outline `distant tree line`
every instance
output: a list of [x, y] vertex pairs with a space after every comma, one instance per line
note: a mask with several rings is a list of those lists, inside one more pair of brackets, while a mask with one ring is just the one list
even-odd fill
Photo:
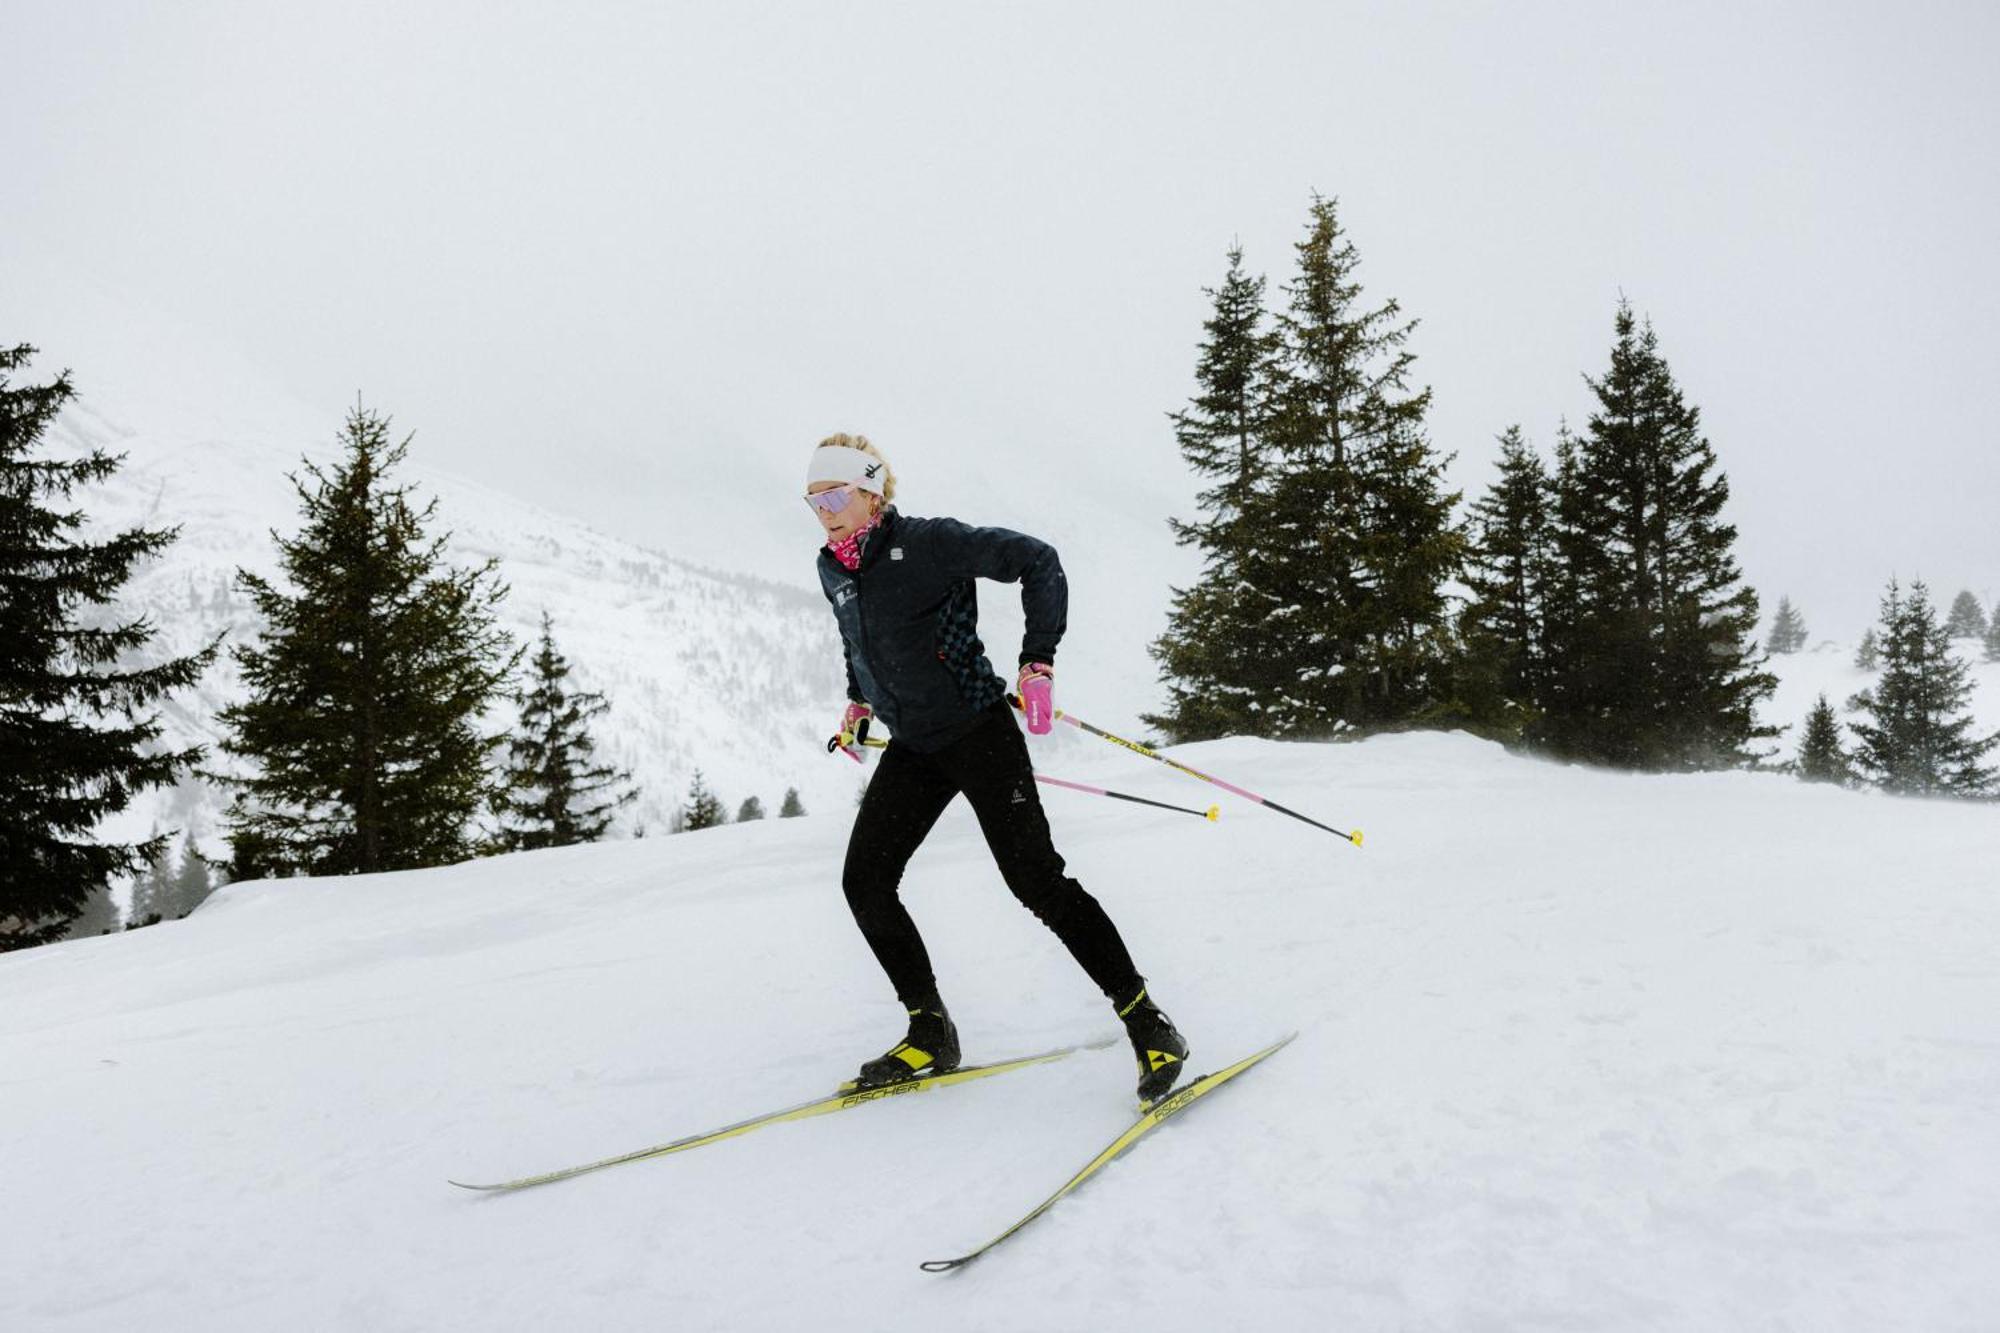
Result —
[[[1727, 478], [1649, 323], [1619, 301], [1606, 368], [1585, 378], [1595, 406], [1580, 432], [1560, 423], [1548, 458], [1514, 424], [1498, 434], [1497, 478], [1462, 514], [1424, 430], [1430, 390], [1416, 388], [1399, 304], [1364, 298], [1357, 255], [1331, 200], [1313, 199], [1291, 280], [1269, 309], [1264, 278], [1246, 271], [1241, 246], [1232, 247], [1203, 328], [1190, 403], [1169, 416], [1179, 453], [1202, 483], [1195, 518], [1170, 520], [1176, 539], [1201, 554], [1201, 577], [1173, 594], [1167, 630], [1152, 645], [1169, 705], [1146, 720], [1178, 742], [1219, 736], [1346, 737], [1412, 727], [1462, 727], [1538, 754], [1636, 769], [1683, 771], [1769, 764], [1780, 729], [1756, 717], [1776, 686], [1769, 656], [1797, 653], [1808, 643], [1804, 615], [1782, 597], [1763, 648], [1754, 641], [1760, 599], [1738, 570]], [[2000, 632], [1968, 591], [1939, 626], [1920, 585], [1905, 599], [1892, 584], [1880, 627], [1863, 640], [1856, 663], [1883, 679], [1850, 699], [1856, 750], [1844, 751], [1829, 705], [1808, 720], [1800, 773], [1838, 772], [1896, 791], [1980, 796], [1995, 780], [1979, 759], [1997, 742], [1972, 735], [1963, 668], [1940, 646], [1950, 637], [1983, 639], [1989, 660], [2000, 660]]]
[[[671, 816], [669, 833], [693, 832], [720, 826], [731, 822], [724, 800], [710, 789], [701, 770], [696, 769], [685, 799]], [[758, 821], [767, 817], [760, 797], [752, 795], [740, 802], [733, 822], [740, 823]], [[792, 787], [786, 790], [778, 812], [779, 819], [803, 816], [806, 811], [797, 789]]]
[[1756, 762], [1776, 729], [1756, 722], [1754, 708], [1776, 685], [1752, 639], [1759, 602], [1736, 568], [1726, 479], [1650, 328], [1622, 301], [1615, 312], [1608, 368], [1587, 380], [1597, 405], [1582, 432], [1559, 427], [1552, 460], [1541, 458], [1516, 425], [1500, 433], [1499, 477], [1462, 517], [1424, 427], [1431, 392], [1413, 387], [1409, 332], [1397, 302], [1364, 299], [1357, 255], [1331, 200], [1315, 198], [1279, 309], [1265, 310], [1265, 279], [1245, 272], [1241, 247], [1231, 249], [1196, 362], [1197, 395], [1171, 418], [1180, 454], [1202, 480], [1198, 518], [1172, 522], [1177, 539], [1202, 553], [1201, 580], [1174, 593], [1169, 628], [1152, 647], [1171, 701], [1149, 721], [1180, 741], [1238, 732], [1273, 737], [1342, 737], [1417, 726], [1460, 726], [1553, 756], [1634, 768], [1707, 769]]

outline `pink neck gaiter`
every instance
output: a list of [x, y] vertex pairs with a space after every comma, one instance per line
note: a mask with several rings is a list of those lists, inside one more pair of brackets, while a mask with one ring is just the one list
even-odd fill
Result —
[[826, 545], [843, 567], [852, 572], [858, 570], [864, 540], [880, 523], [883, 514], [879, 511], [868, 522], [844, 539], [829, 540]]

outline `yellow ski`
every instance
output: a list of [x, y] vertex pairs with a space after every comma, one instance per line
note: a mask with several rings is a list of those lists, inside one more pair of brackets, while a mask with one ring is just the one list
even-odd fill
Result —
[[1294, 1032], [1265, 1048], [1225, 1068], [1202, 1077], [1151, 1105], [1132, 1126], [1123, 1132], [1056, 1191], [1026, 1215], [981, 1247], [955, 1259], [927, 1261], [919, 1265], [925, 1272], [949, 1272], [965, 1266], [1020, 1231], [1164, 1121], [1283, 1048], [1299, 1035]]
[[962, 1067], [951, 1072], [866, 1090], [842, 1091], [792, 1107], [760, 1115], [714, 1130], [602, 1160], [509, 1181], [487, 1184], [448, 1181], [461, 1188], [479, 1191], [510, 1191], [556, 1182], [617, 1165], [675, 1153], [727, 1140], [773, 1124], [805, 1119], [940, 1086], [975, 1080], [1060, 1059], [1083, 1049], [1101, 1049], [1114, 1043], [1115, 1037], [988, 1064]]

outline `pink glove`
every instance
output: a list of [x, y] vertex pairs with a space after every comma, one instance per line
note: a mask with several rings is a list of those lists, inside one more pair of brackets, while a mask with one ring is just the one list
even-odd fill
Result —
[[1053, 667], [1045, 663], [1030, 663], [1022, 666], [1017, 682], [1017, 688], [1028, 731], [1035, 735], [1046, 735], [1051, 729], [1055, 713], [1052, 702]]
[[850, 701], [843, 713], [839, 731], [829, 742], [829, 752], [838, 749], [857, 762], [864, 762], [860, 746], [866, 737], [869, 720], [872, 716], [872, 709], [865, 703]]

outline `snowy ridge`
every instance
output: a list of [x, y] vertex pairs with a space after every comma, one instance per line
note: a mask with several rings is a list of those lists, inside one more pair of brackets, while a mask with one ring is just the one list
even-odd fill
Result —
[[[979, 1267], [939, 1280], [915, 1265], [977, 1244], [1042, 1196], [1130, 1119], [1130, 1056], [1108, 1051], [502, 1198], [467, 1196], [444, 1182], [527, 1172], [648, 1145], [812, 1096], [894, 1039], [902, 1017], [847, 915], [837, 882], [848, 812], [493, 859], [411, 874], [231, 886], [184, 922], [0, 957], [0, 1147], [10, 1164], [0, 1248], [30, 1280], [0, 1288], [0, 1328], [751, 1328], [958, 1328], [1983, 1329], [2000, 1298], [2000, 1092], [2000, 922], [1993, 895], [1994, 808], [1816, 788], [1771, 774], [1628, 775], [1528, 761], [1462, 735], [1410, 734], [1339, 747], [1228, 740], [1176, 751], [1193, 764], [1368, 834], [1365, 851], [1232, 800], [1219, 825], [1055, 790], [1044, 796], [1070, 868], [1109, 908], [1205, 1070], [1299, 1027], [1302, 1038], [1237, 1089], [1189, 1111]], [[997, 879], [969, 812], [952, 809], [904, 882], [972, 1060], [1021, 1053], [1116, 1030], [1102, 999]], [[1047, 758], [1052, 772], [1200, 805], [1213, 790], [1101, 744]], [[82, 1243], [108, 1261], [75, 1268]]]

